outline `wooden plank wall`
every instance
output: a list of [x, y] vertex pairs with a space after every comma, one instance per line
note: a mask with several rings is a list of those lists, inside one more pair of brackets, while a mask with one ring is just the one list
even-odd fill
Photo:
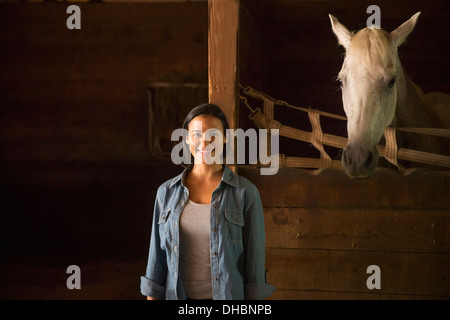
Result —
[[[265, 6], [261, 5], [261, 2], [251, 1], [241, 1], [239, 29], [239, 55], [238, 59], [239, 67], [239, 83], [243, 86], [251, 85], [255, 88], [266, 88], [268, 81], [268, 71], [265, 54], [266, 50], [265, 45], [265, 31], [264, 14]], [[244, 128], [256, 128], [249, 116], [249, 111], [241, 102], [239, 117], [239, 127]]]
[[[299, 169], [281, 169], [275, 176], [261, 176], [258, 170], [240, 167], [239, 173], [254, 182], [259, 189], [263, 203], [266, 229], [266, 262], [268, 281], [278, 288], [270, 299], [433, 299], [450, 298], [450, 281], [448, 274], [450, 263], [450, 201], [448, 197], [450, 189], [450, 174], [440, 172], [414, 172], [407, 177], [388, 169], [378, 169], [372, 178], [360, 181], [348, 179], [343, 171], [327, 170], [318, 175]], [[369, 275], [365, 272], [370, 265], [380, 266], [381, 289], [369, 289], [366, 284]]]
[[153, 82], [181, 83], [186, 82], [208, 84], [207, 39], [208, 20], [207, 1], [201, 2], [157, 3], [78, 3], [81, 10], [81, 30], [67, 30], [66, 25], [68, 4], [62, 3], [0, 3], [0, 102], [0, 157], [3, 162], [84, 162], [91, 163], [114, 162], [146, 162], [151, 160], [148, 144], [148, 105], [147, 86]]
[[[12, 3], [0, 2], [0, 191], [4, 197], [1, 207], [0, 239], [6, 244], [2, 253], [27, 256], [34, 253], [47, 263], [54, 258], [43, 259], [44, 255], [54, 254], [55, 258], [65, 255], [77, 256], [80, 262], [91, 253], [97, 259], [122, 255], [128, 258], [132, 255], [146, 259], [154, 198], [158, 186], [183, 169], [171, 163], [170, 158], [160, 159], [151, 156], [149, 145], [149, 106], [148, 87], [155, 82], [173, 84], [194, 83], [208, 85], [208, 1], [184, 2], [138, 3], [77, 3], [81, 10], [81, 30], [70, 30], [66, 28], [68, 2]], [[157, 111], [160, 137], [172, 128], [175, 120], [184, 119], [185, 114], [177, 108], [188, 93], [161, 94]], [[160, 140], [165, 151], [171, 135]], [[183, 103], [190, 104], [192, 100], [185, 99]]]

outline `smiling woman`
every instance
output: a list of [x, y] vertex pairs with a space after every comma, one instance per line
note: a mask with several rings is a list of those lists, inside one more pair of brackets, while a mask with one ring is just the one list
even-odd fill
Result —
[[[214, 145], [214, 149], [223, 149], [217, 156], [225, 155], [225, 142], [223, 138], [229, 127], [228, 121], [225, 115], [221, 109], [215, 105], [211, 104], [202, 104], [191, 110], [186, 117], [183, 124], [183, 128], [189, 132], [186, 142], [188, 144], [191, 154], [191, 160], [187, 166], [187, 170], [191, 170], [197, 162], [202, 163], [205, 152], [211, 151]], [[205, 151], [206, 146], [214, 141], [216, 142]], [[220, 141], [216, 140], [220, 136]], [[216, 155], [215, 150], [213, 155]], [[222, 148], [219, 147], [223, 144]]]
[[183, 129], [188, 131], [186, 142], [190, 152], [191, 160], [183, 172], [176, 177], [167, 181], [159, 187], [156, 197], [148, 261], [145, 276], [141, 277], [141, 293], [151, 299], [262, 299], [268, 296], [274, 291], [274, 287], [266, 284], [265, 267], [265, 227], [261, 200], [258, 189], [248, 180], [232, 172], [228, 167], [220, 162], [210, 160], [223, 154], [225, 147], [224, 134], [228, 128], [228, 122], [226, 116], [218, 106], [211, 104], [203, 104], [191, 110], [184, 121]]
[[223, 137], [223, 129], [216, 129], [223, 127], [219, 119], [206, 115], [199, 115], [195, 119], [189, 123], [189, 133], [186, 141], [189, 146], [191, 154], [193, 155], [195, 164], [214, 164], [212, 163], [221, 164], [214, 159], [221, 158], [224, 150], [223, 145], [224, 144]]

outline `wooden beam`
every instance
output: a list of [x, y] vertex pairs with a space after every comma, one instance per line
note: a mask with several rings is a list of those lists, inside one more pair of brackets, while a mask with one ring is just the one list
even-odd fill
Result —
[[398, 209], [388, 209], [362, 208], [349, 209], [277, 207], [264, 207], [264, 211], [266, 235], [266, 246], [271, 248], [312, 249], [320, 250], [325, 249], [335, 250], [393, 252], [435, 253], [450, 254], [450, 243], [448, 239], [450, 220], [450, 210]]
[[209, 14], [208, 46], [209, 80], [209, 102], [217, 105], [223, 110], [227, 117], [229, 122], [230, 128], [236, 129], [238, 125], [238, 92], [239, 86], [238, 45], [240, 0], [208, 0]]
[[328, 169], [317, 175], [313, 175], [311, 171], [292, 168], [280, 168], [276, 175], [268, 176], [261, 176], [259, 170], [248, 167], [240, 166], [239, 173], [251, 181], [258, 187], [264, 207], [291, 207], [317, 209], [324, 208], [347, 209], [384, 209], [388, 210], [399, 209], [405, 209], [429, 211], [449, 211], [450, 201], [448, 196], [450, 188], [450, 173], [445, 171], [436, 171], [418, 170], [405, 176], [395, 170], [384, 168], [378, 168], [369, 180], [354, 180], [347, 178], [343, 170]]

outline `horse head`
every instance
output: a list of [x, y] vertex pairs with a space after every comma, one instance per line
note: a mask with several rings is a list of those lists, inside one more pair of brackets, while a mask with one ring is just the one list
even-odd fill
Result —
[[390, 125], [394, 118], [397, 100], [399, 81], [403, 81], [404, 75], [398, 56], [397, 49], [406, 39], [414, 27], [420, 14], [419, 11], [407, 21], [390, 33], [378, 28], [368, 27], [354, 33], [350, 31], [333, 16], [329, 15], [331, 21], [332, 29], [338, 40], [338, 43], [344, 47], [346, 52], [342, 67], [337, 78], [341, 85], [343, 106], [347, 119], [347, 125], [348, 141], [342, 155], [342, 165], [348, 176], [352, 178], [367, 178], [372, 174], [377, 165], [379, 157], [377, 147], [386, 127]]

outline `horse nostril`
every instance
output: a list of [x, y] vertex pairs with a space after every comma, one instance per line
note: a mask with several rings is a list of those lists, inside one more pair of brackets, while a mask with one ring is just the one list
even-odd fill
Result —
[[344, 149], [343, 151], [342, 158], [343, 162], [348, 165], [351, 165], [352, 161], [351, 160], [351, 156], [350, 158], [349, 153], [347, 149]]
[[375, 168], [378, 161], [378, 153], [376, 147], [369, 150], [365, 146], [359, 145], [349, 145], [343, 150], [342, 159], [342, 165], [344, 169], [348, 176], [352, 178], [356, 178], [360, 179], [367, 178], [372, 173]]

